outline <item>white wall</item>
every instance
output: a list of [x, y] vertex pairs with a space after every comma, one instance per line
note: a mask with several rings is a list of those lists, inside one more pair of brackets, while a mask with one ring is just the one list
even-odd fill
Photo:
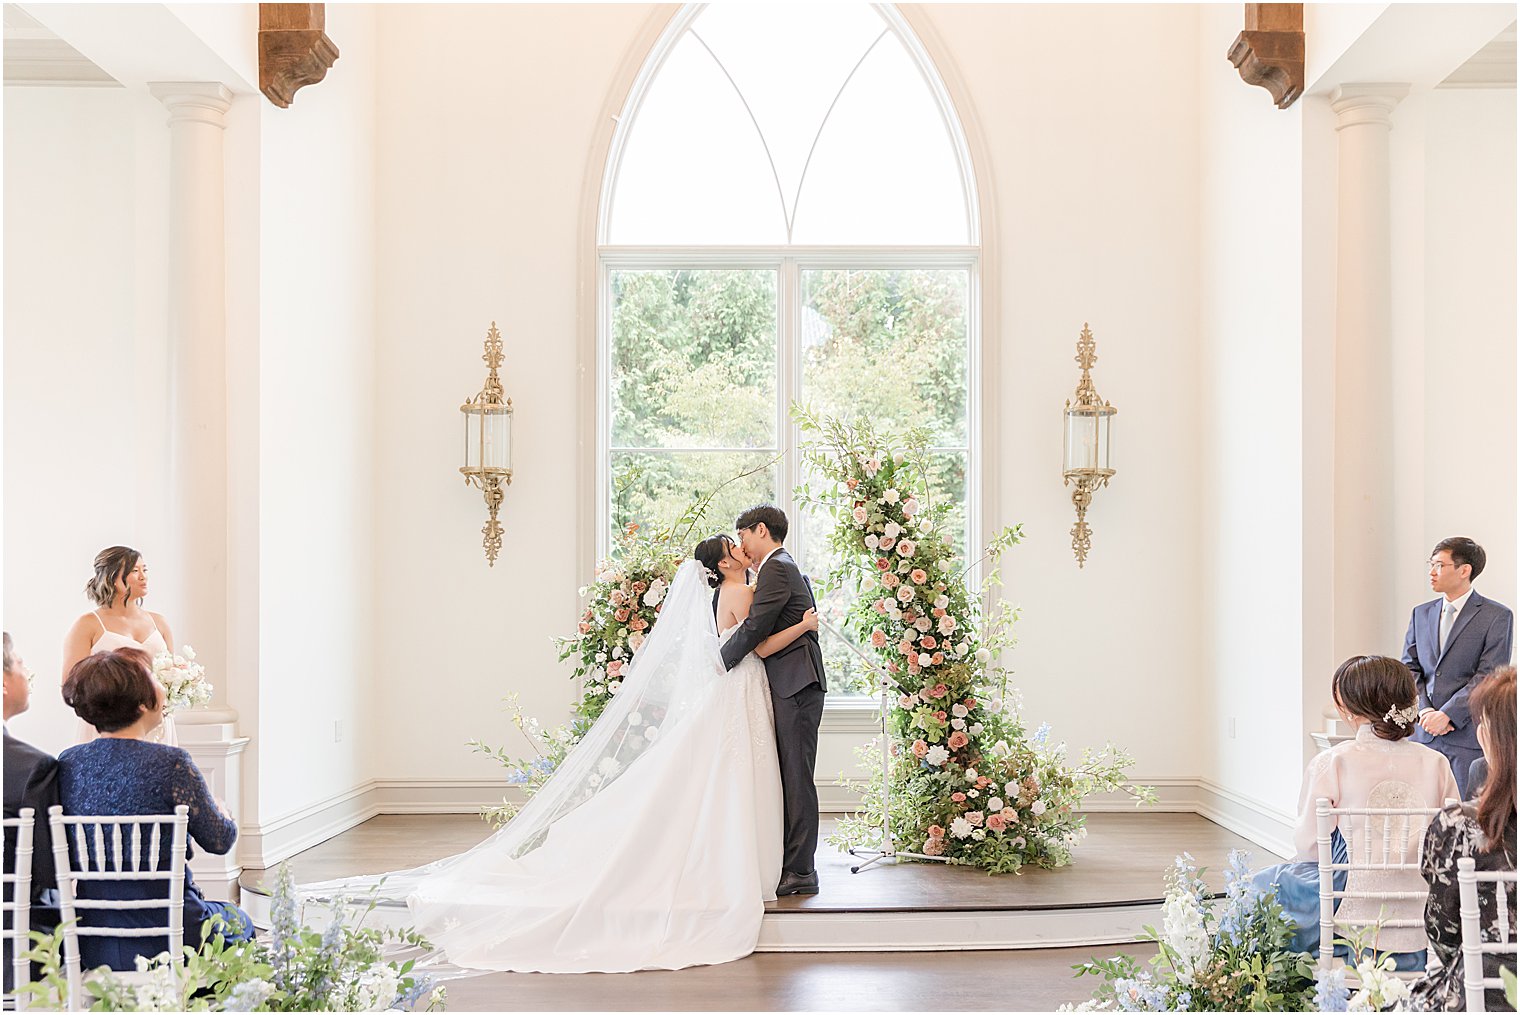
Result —
[[1198, 295], [1199, 367], [1196, 379], [1202, 444], [1200, 460], [1202, 610], [1197, 631], [1203, 646], [1201, 683], [1207, 703], [1195, 734], [1206, 746], [1205, 775], [1227, 793], [1267, 816], [1285, 819], [1294, 812], [1303, 751], [1300, 681], [1303, 543], [1301, 285], [1300, 106], [1278, 111], [1265, 89], [1246, 86], [1222, 54], [1238, 25], [1238, 7], [1201, 6], [1198, 57], [1201, 205]]
[[169, 448], [165, 287], [168, 141], [164, 107], [145, 93], [116, 88], [8, 87], [4, 89], [4, 359], [4, 623], [36, 677], [31, 713], [15, 720], [13, 731], [52, 752], [74, 743], [75, 717], [59, 697], [63, 636], [73, 620], [92, 606], [82, 594], [96, 552], [112, 544], [139, 548], [150, 568], [150, 608], [174, 618], [181, 595], [170, 580], [179, 552], [167, 523]]
[[[574, 560], [578, 454], [577, 321], [595, 311], [578, 256], [585, 176], [602, 168], [587, 156], [612, 127], [599, 118], [619, 67], [655, 14], [649, 7], [390, 7], [381, 9], [380, 245], [378, 406], [386, 467], [378, 477], [377, 557], [405, 562], [406, 580], [383, 584], [376, 615], [383, 697], [378, 725], [392, 737], [374, 760], [378, 778], [492, 778], [499, 770], [463, 751], [466, 738], [510, 741], [495, 700], [517, 690], [529, 711], [549, 721], [566, 713], [574, 690], [548, 639], [570, 629], [580, 583]], [[1142, 776], [1193, 777], [1201, 761], [1191, 728], [1197, 697], [1193, 385], [1196, 267], [1193, 11], [1185, 6], [1077, 8], [1049, 5], [917, 7], [952, 55], [986, 136], [1002, 216], [986, 223], [1003, 255], [987, 282], [1003, 287], [1003, 314], [987, 330], [1002, 346], [1002, 430], [989, 444], [1004, 466], [1000, 524], [1022, 520], [1030, 540], [1008, 558], [1009, 596], [1025, 608], [1021, 645], [1008, 656], [1035, 721], [1047, 719], [1076, 746], [1112, 739], [1136, 751]], [[517, 408], [516, 476], [505, 505], [506, 543], [496, 569], [487, 570], [479, 545], [483, 503], [457, 479], [458, 402], [480, 386], [479, 342], [490, 319], [500, 322], [507, 346], [506, 387]], [[1060, 479], [1060, 406], [1076, 385], [1075, 339], [1087, 319], [1099, 338], [1098, 389], [1118, 405], [1119, 476], [1092, 509], [1096, 545], [1086, 571], [1078, 571], [1068, 543], [1074, 513]], [[1124, 61], [1137, 43], [1148, 53], [1171, 53], [1144, 96], [1128, 87]], [[851, 762], [846, 744], [830, 744], [818, 768], [826, 780]], [[1135, 722], [1165, 700], [1171, 720]]]
[[380, 606], [411, 571], [407, 555], [375, 554], [376, 401], [375, 182], [376, 13], [367, 5], [333, 5], [328, 11], [328, 33], [342, 42], [342, 55], [320, 86], [302, 90], [287, 110], [259, 100], [258, 484], [258, 595], [258, 735], [252, 748], [257, 774], [257, 819], [260, 826], [353, 789], [367, 781], [364, 739], [373, 736]]
[[[599, 115], [630, 40], [652, 14], [647, 6], [394, 5], [379, 9], [379, 108], [377, 199], [377, 445], [383, 466], [376, 473], [375, 586], [366, 593], [376, 651], [377, 742], [369, 763], [378, 779], [501, 779], [500, 767], [468, 753], [464, 743], [474, 737], [526, 751], [528, 745], [512, 740], [497, 700], [515, 690], [530, 713], [556, 723], [568, 713], [574, 688], [549, 639], [573, 629], [578, 589], [589, 578], [575, 569], [577, 500], [591, 494], [576, 488], [578, 316], [592, 311], [577, 256], [582, 220], [582, 188], [592, 142], [612, 129]], [[459, 475], [462, 423], [457, 407], [485, 381], [481, 340], [494, 319], [505, 343], [504, 385], [515, 406], [514, 480], [503, 507], [504, 544], [495, 568], [486, 565], [479, 532], [487, 517], [481, 493], [465, 487]]]
[[1410, 604], [1431, 597], [1421, 563], [1438, 538], [1460, 534], [1474, 538], [1487, 550], [1488, 566], [1476, 584], [1484, 594], [1513, 607], [1517, 603], [1516, 578], [1516, 91], [1512, 89], [1437, 89], [1426, 101], [1424, 132], [1424, 343], [1418, 367], [1423, 389], [1424, 461], [1408, 478], [1423, 491], [1421, 524], [1413, 542], [1400, 548]]

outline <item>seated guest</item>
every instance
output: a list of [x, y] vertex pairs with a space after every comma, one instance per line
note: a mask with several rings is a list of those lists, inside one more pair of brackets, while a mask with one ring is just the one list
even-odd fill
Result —
[[[1298, 927], [1290, 947], [1316, 954], [1320, 945], [1316, 799], [1326, 797], [1335, 808], [1436, 808], [1459, 795], [1448, 759], [1428, 747], [1408, 740], [1418, 721], [1417, 689], [1406, 666], [1386, 656], [1362, 656], [1349, 659], [1335, 671], [1332, 696], [1344, 720], [1356, 730], [1355, 737], [1317, 755], [1309, 764], [1303, 780], [1295, 838], [1296, 860], [1257, 872], [1252, 881], [1263, 891], [1274, 888], [1287, 915]], [[1414, 871], [1355, 871], [1350, 890], [1408, 892], [1412, 900], [1391, 902], [1375, 899], [1337, 899], [1337, 916], [1370, 927], [1381, 919], [1418, 921], [1425, 884]], [[1381, 859], [1387, 818], [1354, 816], [1332, 832], [1332, 857], [1336, 863], [1346, 863], [1349, 855], [1365, 856], [1370, 844], [1375, 859]], [[1381, 953], [1393, 953], [1399, 970], [1422, 970], [1426, 959], [1424, 934], [1416, 927], [1384, 927], [1369, 944]], [[1421, 824], [1413, 823], [1404, 847], [1410, 861], [1418, 855]], [[1344, 870], [1332, 879], [1337, 892], [1348, 888]], [[1347, 957], [1345, 946], [1337, 946], [1337, 953]]]
[[[99, 739], [64, 750], [59, 758], [59, 792], [63, 808], [71, 815], [130, 815], [171, 814], [178, 804], [189, 805], [188, 836], [209, 853], [226, 854], [238, 836], [235, 822], [212, 797], [204, 779], [185, 750], [147, 739], [163, 719], [164, 689], [152, 676], [150, 656], [138, 649], [124, 648], [83, 658], [71, 670], [63, 688], [64, 699], [82, 720], [99, 730]], [[246, 914], [230, 903], [206, 900], [194, 883], [187, 865], [185, 873], [184, 933], [186, 946], [200, 946], [203, 921], [220, 916], [226, 924], [223, 936], [232, 942], [252, 938], [252, 925]], [[105, 939], [85, 936], [80, 943], [85, 968], [106, 964], [115, 969], [133, 969], [136, 955], [154, 956], [167, 948], [167, 938]], [[80, 897], [96, 899], [165, 898], [165, 882], [88, 882], [80, 883]], [[163, 926], [166, 917], [162, 910], [83, 910], [81, 920], [85, 925], [125, 927]], [[161, 848], [171, 847], [166, 835]], [[192, 856], [187, 843], [185, 861]]]
[[[44, 896], [51, 897], [55, 887], [52, 852], [48, 824], [48, 809], [59, 802], [57, 784], [57, 760], [44, 752], [10, 735], [8, 724], [13, 717], [28, 710], [30, 703], [31, 675], [15, 648], [10, 633], [3, 632], [3, 713], [6, 726], [3, 737], [4, 755], [4, 818], [17, 818], [22, 809], [29, 807], [36, 811], [31, 869], [31, 929], [47, 933], [53, 930], [57, 922], [57, 910], [43, 904]], [[4, 869], [8, 874], [16, 871], [16, 837], [11, 833], [6, 835], [4, 846]], [[5, 941], [4, 969], [5, 991], [11, 990], [12, 967], [10, 951], [11, 941]], [[12, 888], [7, 882], [4, 889], [5, 900], [10, 902]]]
[[[1412, 986], [1412, 1002], [1418, 1010], [1465, 1010], [1457, 859], [1472, 856], [1479, 871], [1514, 871], [1516, 867], [1516, 669], [1505, 665], [1481, 680], [1471, 695], [1472, 713], [1477, 722], [1477, 739], [1490, 765], [1487, 780], [1479, 798], [1445, 809], [1430, 825], [1423, 844], [1422, 871], [1430, 887], [1425, 909], [1425, 925], [1433, 956], [1441, 964]], [[1480, 924], [1484, 942], [1516, 941], [1516, 900], [1512, 887], [1479, 882]], [[1485, 1008], [1490, 1011], [1510, 1009], [1501, 987], [1485, 991]], [[1485, 955], [1484, 976], [1497, 978], [1503, 955]], [[1501, 908], [1498, 893], [1502, 888], [1508, 895]]]

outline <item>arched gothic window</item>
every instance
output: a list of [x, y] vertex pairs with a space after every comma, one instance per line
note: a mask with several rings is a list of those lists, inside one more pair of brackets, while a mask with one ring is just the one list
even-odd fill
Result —
[[[748, 472], [716, 497], [711, 526], [729, 531], [738, 510], [764, 500], [780, 505], [794, 522], [787, 543], [806, 571], [827, 572], [826, 525], [797, 511], [792, 491], [804, 478], [789, 408], [795, 401], [833, 415], [867, 414], [890, 427], [926, 426], [933, 435], [938, 494], [960, 505], [955, 522], [963, 542], [974, 538], [980, 441], [977, 406], [979, 224], [974, 184], [964, 139], [938, 74], [891, 5], [857, 4], [690, 5], [677, 16], [637, 78], [614, 136], [603, 185], [598, 225], [600, 292], [598, 323], [598, 486], [601, 548], [629, 521], [658, 526], [679, 514], [697, 493]], [[832, 693], [845, 696], [862, 690], [846, 648], [825, 636]]]

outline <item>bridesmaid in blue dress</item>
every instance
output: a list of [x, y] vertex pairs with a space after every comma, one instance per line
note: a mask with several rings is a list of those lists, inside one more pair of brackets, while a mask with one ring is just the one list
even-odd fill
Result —
[[[63, 687], [64, 698], [82, 720], [99, 731], [99, 738], [64, 750], [57, 760], [60, 803], [69, 815], [125, 815], [172, 814], [178, 804], [189, 806], [188, 837], [211, 854], [227, 854], [237, 838], [237, 823], [214, 798], [186, 750], [149, 740], [162, 720], [163, 688], [152, 677], [150, 656], [136, 648], [123, 648], [87, 656], [73, 667]], [[204, 921], [219, 916], [226, 926], [221, 935], [230, 941], [250, 940], [253, 926], [246, 913], [233, 904], [205, 899], [186, 865], [184, 914], [185, 945], [200, 947]], [[87, 936], [81, 939], [82, 962], [87, 969], [106, 964], [116, 970], [133, 970], [137, 955], [151, 957], [167, 949], [167, 937], [105, 939]], [[79, 884], [81, 898], [135, 900], [167, 897], [165, 882], [96, 882]], [[82, 919], [95, 926], [148, 927], [164, 925], [162, 909], [90, 911]], [[161, 847], [167, 851], [171, 844], [165, 835]], [[187, 843], [185, 862], [193, 854]]]

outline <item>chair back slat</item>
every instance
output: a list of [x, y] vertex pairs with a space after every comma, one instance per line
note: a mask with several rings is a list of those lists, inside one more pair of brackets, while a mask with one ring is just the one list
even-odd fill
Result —
[[5, 883], [12, 888], [11, 902], [4, 906], [4, 925], [0, 935], [8, 952], [12, 978], [12, 992], [3, 996], [7, 1006], [19, 1011], [28, 1009], [30, 999], [20, 989], [30, 982], [30, 965], [25, 956], [30, 947], [30, 909], [32, 889], [32, 865], [34, 846], [35, 809], [28, 807], [19, 810], [16, 818], [3, 819], [4, 838], [15, 840], [14, 869], [5, 872]]
[[[1458, 857], [1457, 864], [1463, 969], [1463, 986], [1467, 1012], [1486, 1012], [1486, 989], [1502, 989], [1504, 983], [1499, 977], [1486, 977], [1483, 962], [1484, 954], [1508, 955], [1513, 960], [1520, 959], [1514, 943], [1510, 940], [1508, 920], [1510, 886], [1518, 883], [1515, 871], [1476, 872], [1476, 860], [1472, 857]], [[1494, 889], [1500, 942], [1487, 942], [1483, 940], [1479, 886], [1480, 882], [1492, 883]]]
[[[1386, 904], [1413, 903], [1429, 893], [1398, 889], [1397, 884], [1379, 886], [1368, 877], [1399, 878], [1419, 871], [1419, 857], [1410, 851], [1419, 849], [1426, 827], [1441, 808], [1419, 807], [1332, 807], [1328, 798], [1318, 798], [1315, 805], [1319, 880], [1320, 937], [1317, 966], [1325, 971], [1334, 967], [1334, 944], [1337, 927], [1352, 932], [1378, 924], [1384, 929], [1424, 929], [1424, 919], [1391, 917], [1369, 922], [1364, 917], [1336, 916], [1337, 900], [1356, 900], [1379, 903], [1380, 914]], [[1344, 830], [1347, 863], [1335, 863], [1332, 851], [1333, 834], [1338, 826]], [[1345, 890], [1335, 890], [1334, 874], [1343, 871], [1347, 874]], [[1404, 980], [1419, 977], [1419, 972], [1397, 973]]]
[[[103, 815], [65, 816], [59, 806], [50, 807], [49, 818], [52, 830], [63, 943], [63, 958], [71, 1011], [84, 1004], [80, 938], [168, 938], [168, 952], [176, 962], [183, 962], [185, 871], [185, 856], [188, 833], [188, 806], [178, 805], [172, 815]], [[79, 898], [78, 889], [80, 882], [149, 883], [162, 880], [168, 889], [166, 896], [141, 900]], [[143, 910], [166, 910], [164, 925], [144, 927], [80, 926], [82, 913]], [[171, 828], [169, 855], [161, 851], [163, 825]], [[123, 855], [124, 828], [132, 845], [130, 858]], [[140, 847], [146, 825], [149, 845], [146, 857]], [[111, 845], [108, 861], [106, 841], [109, 834]]]

